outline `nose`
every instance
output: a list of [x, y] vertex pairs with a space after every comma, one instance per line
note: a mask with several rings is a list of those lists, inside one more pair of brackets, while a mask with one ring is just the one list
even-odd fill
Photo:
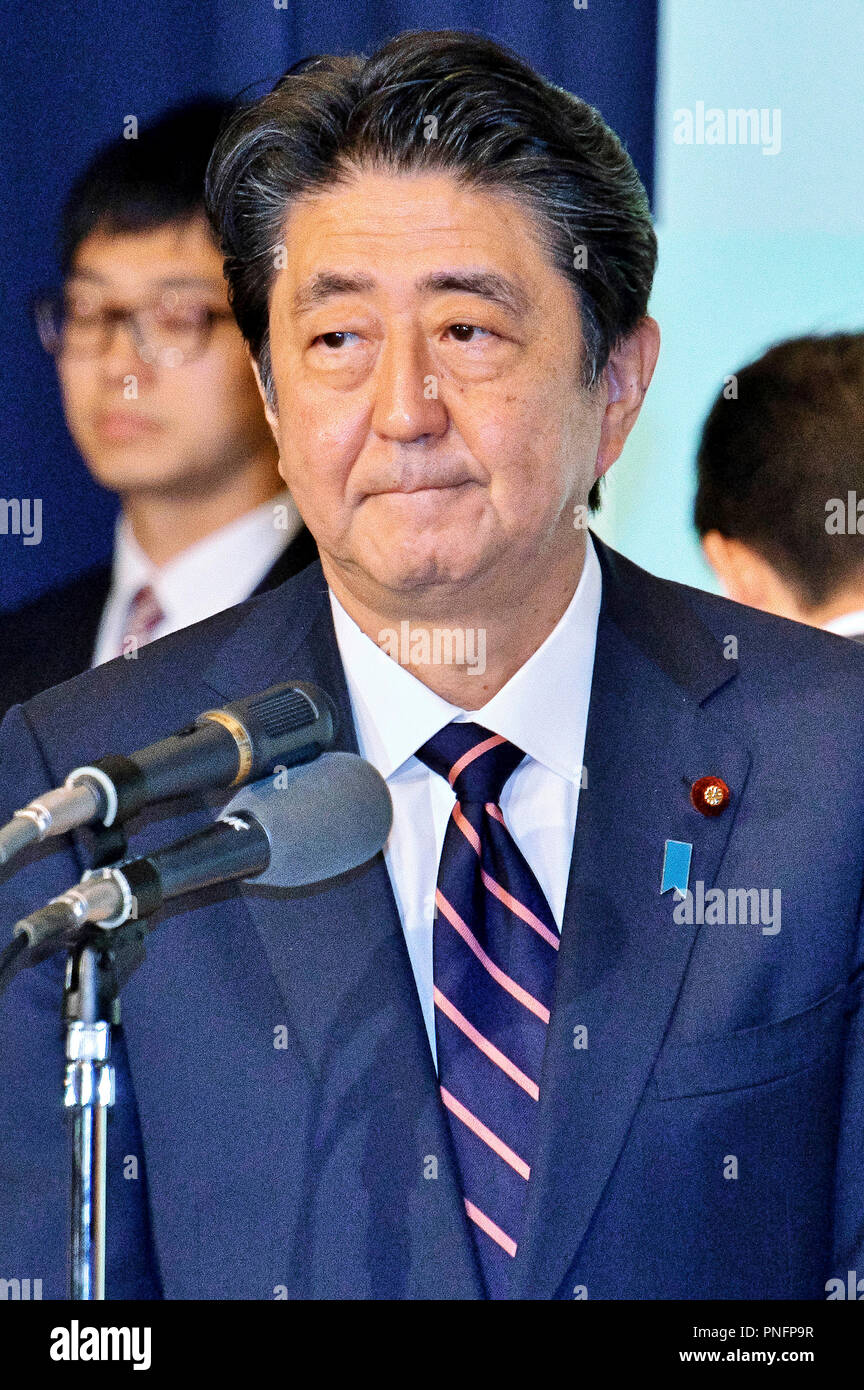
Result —
[[447, 412], [439, 397], [439, 384], [422, 334], [409, 326], [402, 326], [388, 334], [376, 365], [374, 386], [375, 398], [372, 426], [380, 437], [401, 442], [411, 442], [423, 436], [437, 436], [446, 431], [448, 420]]
[[105, 378], [111, 381], [121, 380], [130, 375], [134, 375], [139, 381], [143, 379], [150, 380], [154, 374], [154, 367], [141, 356], [131, 319], [117, 317], [107, 328], [108, 337], [105, 346], [98, 360], [100, 368]]

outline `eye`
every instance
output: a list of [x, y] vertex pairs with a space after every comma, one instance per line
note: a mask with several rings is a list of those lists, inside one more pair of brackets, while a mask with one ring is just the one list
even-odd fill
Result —
[[189, 308], [163, 309], [158, 310], [154, 316], [156, 321], [166, 329], [179, 331], [200, 328], [206, 320], [208, 312], [205, 308], [190, 307]]
[[312, 347], [321, 344], [330, 349], [337, 349], [343, 346], [344, 342], [349, 338], [353, 338], [358, 336], [347, 331], [333, 331], [318, 335], [312, 342]]
[[98, 301], [80, 296], [71, 295], [66, 297], [64, 305], [66, 315], [78, 321], [87, 321], [98, 318], [102, 312], [102, 306]]
[[491, 331], [469, 323], [456, 323], [448, 326], [447, 332], [453, 334], [457, 342], [466, 344], [480, 339], [471, 336], [483, 334], [488, 338], [495, 336]]

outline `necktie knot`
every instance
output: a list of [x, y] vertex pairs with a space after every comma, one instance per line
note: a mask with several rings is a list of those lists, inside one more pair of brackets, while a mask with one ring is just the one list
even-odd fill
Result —
[[447, 779], [461, 805], [490, 802], [497, 805], [506, 782], [525, 757], [524, 752], [512, 743], [477, 724], [453, 722], [447, 725], [417, 750], [416, 756], [432, 770]]
[[156, 629], [166, 618], [152, 586], [146, 583], [137, 590], [130, 602], [122, 636], [121, 654], [126, 654], [130, 644], [133, 650], [150, 642]]

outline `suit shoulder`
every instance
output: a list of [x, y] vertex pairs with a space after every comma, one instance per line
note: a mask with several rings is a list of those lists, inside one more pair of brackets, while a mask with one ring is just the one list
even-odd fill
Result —
[[0, 715], [11, 705], [27, 700], [39, 691], [64, 681], [86, 668], [90, 661], [101, 615], [110, 585], [110, 566], [99, 565], [15, 608], [0, 615]]
[[726, 658], [737, 662], [744, 689], [760, 700], [800, 699], [802, 707], [827, 710], [833, 707], [846, 719], [851, 710], [860, 711], [864, 697], [864, 647], [850, 639], [756, 609], [694, 587], [660, 581], [673, 586], [720, 645]]
[[738, 662], [738, 671], [753, 692], [764, 696], [808, 688], [819, 689], [821, 699], [829, 698], [833, 682], [839, 702], [848, 706], [850, 688], [864, 686], [864, 646], [846, 638], [750, 607], [699, 588], [656, 576], [601, 543], [598, 548], [605, 573], [612, 581], [610, 587], [621, 610], [621, 621], [630, 628], [649, 623], [664, 632], [668, 641], [697, 641], [700, 627], [703, 646], [707, 635], [728, 660]]
[[185, 691], [198, 698], [207, 672], [215, 656], [236, 634], [247, 632], [258, 646], [271, 623], [302, 629], [317, 577], [319, 590], [323, 582], [319, 566], [314, 565], [278, 586], [140, 648], [133, 658], [121, 656], [92, 668], [31, 698], [26, 705], [26, 713], [36, 727], [55, 717], [59, 707], [66, 713], [70, 707], [90, 708], [103, 704], [124, 714], [126, 722], [155, 708], [167, 709], [170, 703], [182, 703]]
[[813, 663], [823, 670], [826, 666], [864, 677], [864, 647], [848, 638], [796, 621], [762, 611], [703, 590], [681, 585], [689, 601], [720, 641], [740, 633], [766, 657], [773, 653], [786, 662], [792, 659], [805, 665]]
[[0, 630], [5, 635], [19, 629], [33, 629], [34, 625], [39, 629], [46, 623], [53, 625], [60, 619], [68, 621], [70, 614], [80, 616], [82, 607], [92, 601], [103, 604], [110, 587], [110, 565], [100, 564], [90, 568], [70, 580], [46, 590], [17, 607], [0, 611]]

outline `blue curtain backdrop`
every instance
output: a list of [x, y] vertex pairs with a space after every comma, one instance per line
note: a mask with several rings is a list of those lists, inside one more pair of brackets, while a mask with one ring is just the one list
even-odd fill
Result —
[[649, 189], [653, 186], [657, 0], [588, 0], [584, 8], [569, 0], [385, 0], [370, 6], [339, 0], [79, 0], [0, 0], [3, 38], [2, 98], [0, 102], [0, 302], [5, 330], [0, 338], [0, 406], [2, 410], [1, 499], [42, 499], [42, 543], [25, 547], [21, 537], [2, 533], [5, 508], [0, 511], [0, 608], [11, 608], [105, 557], [111, 549], [114, 500], [91, 482], [65, 430], [51, 362], [42, 353], [29, 320], [29, 303], [36, 290], [56, 281], [54, 239], [58, 210], [68, 185], [99, 146], [122, 133], [123, 116], [134, 114], [142, 125], [179, 100], [206, 93], [232, 96], [253, 82], [265, 91], [287, 66], [309, 53], [367, 51], [406, 28], [459, 28], [482, 32], [510, 45], [549, 78], [594, 104], [624, 139]]

